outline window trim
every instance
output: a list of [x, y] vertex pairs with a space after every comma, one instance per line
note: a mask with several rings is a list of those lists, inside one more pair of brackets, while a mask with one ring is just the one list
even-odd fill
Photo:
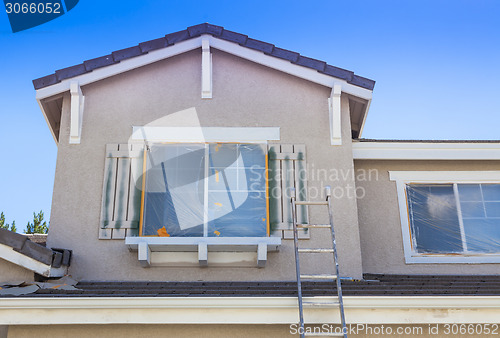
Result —
[[171, 127], [149, 126], [133, 126], [132, 136], [132, 140], [137, 141], [145, 141], [151, 143], [171, 142], [174, 143], [266, 143], [269, 141], [275, 141], [280, 140], [280, 127]]
[[421, 263], [500, 263], [500, 254], [471, 254], [467, 255], [453, 254], [424, 254], [415, 252], [412, 247], [412, 241], [409, 218], [409, 214], [406, 190], [406, 184], [430, 184], [434, 183], [443, 184], [474, 184], [489, 183], [500, 184], [500, 171], [389, 171], [389, 179], [396, 182], [399, 209], [405, 260], [406, 264]]

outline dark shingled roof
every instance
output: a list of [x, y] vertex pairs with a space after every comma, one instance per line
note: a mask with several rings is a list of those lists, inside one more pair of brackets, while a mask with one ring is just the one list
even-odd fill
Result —
[[[125, 282], [111, 281], [82, 281], [75, 286], [80, 290], [40, 289], [33, 294], [23, 295], [23, 297], [204, 297], [216, 297], [220, 296], [229, 297], [259, 297], [263, 296], [276, 297], [295, 297], [297, 294], [296, 281], [234, 282], [198, 282], [145, 282], [129, 281]], [[365, 274], [363, 280], [342, 280], [343, 294], [347, 296], [466, 296], [474, 295], [483, 296], [500, 296], [500, 276], [459, 276], [444, 275], [440, 276], [418, 275], [399, 275]], [[307, 282], [303, 283], [303, 296], [323, 296], [336, 295], [336, 284], [331, 282]]]
[[208, 34], [220, 39], [236, 43], [244, 47], [260, 51], [271, 56], [289, 61], [295, 64], [316, 70], [320, 73], [342, 79], [349, 83], [366, 89], [373, 90], [375, 81], [356, 75], [351, 71], [339, 68], [326, 64], [326, 62], [303, 56], [298, 53], [279, 48], [271, 44], [257, 40], [249, 38], [245, 35], [237, 33], [227, 30], [220, 26], [205, 23], [189, 27], [185, 30], [169, 34], [164, 37], [140, 43], [136, 46], [112, 52], [111, 54], [85, 61], [81, 64], [58, 70], [53, 74], [33, 80], [34, 89], [40, 89], [60, 82], [63, 80], [90, 72], [96, 69], [118, 63], [122, 60], [131, 58], [148, 53], [150, 51], [165, 48], [179, 42], [198, 37], [203, 34]]

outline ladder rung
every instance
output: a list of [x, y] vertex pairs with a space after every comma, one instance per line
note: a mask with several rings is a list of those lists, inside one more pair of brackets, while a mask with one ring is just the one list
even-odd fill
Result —
[[339, 307], [339, 303], [338, 302], [336, 303], [328, 302], [330, 303], [314, 302], [305, 302], [301, 303], [305, 306], [316, 307]]
[[295, 204], [298, 205], [328, 205], [328, 202], [326, 201], [296, 201]]
[[329, 228], [331, 227], [330, 224], [297, 224], [297, 228]]
[[337, 275], [323, 274], [306, 274], [302, 275], [301, 273], [300, 278], [303, 279], [337, 279]]
[[299, 248], [298, 251], [300, 253], [333, 253], [334, 251], [333, 249], [319, 248]]

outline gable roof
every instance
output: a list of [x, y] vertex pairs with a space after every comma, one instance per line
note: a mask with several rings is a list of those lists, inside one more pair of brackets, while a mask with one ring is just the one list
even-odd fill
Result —
[[55, 73], [33, 80], [33, 85], [36, 90], [56, 84], [66, 79], [72, 78], [84, 74], [89, 73], [96, 69], [116, 64], [123, 60], [146, 54], [151, 51], [165, 48], [181, 42], [195, 38], [204, 34], [211, 35], [217, 38], [239, 44], [241, 46], [262, 52], [267, 55], [277, 58], [289, 61], [294, 64], [315, 70], [320, 73], [340, 79], [344, 80], [348, 83], [369, 90], [373, 90], [376, 81], [353, 74], [354, 72], [330, 65], [323, 61], [303, 56], [298, 53], [277, 47], [272, 44], [253, 39], [245, 35], [227, 30], [220, 26], [204, 23], [199, 25], [191, 26], [184, 30], [169, 34], [164, 37], [140, 43], [135, 46], [112, 52], [111, 54], [85, 61], [83, 63], [55, 71]]

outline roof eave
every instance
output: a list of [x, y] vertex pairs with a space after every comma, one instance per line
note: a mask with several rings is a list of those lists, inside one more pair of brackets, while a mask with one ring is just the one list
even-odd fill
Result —
[[[297, 297], [137, 297], [37, 298], [15, 298], [2, 298], [0, 305], [0, 325], [55, 324], [275, 324], [291, 324], [297, 322]], [[500, 296], [344, 296], [344, 305], [349, 317], [349, 324], [375, 323], [380, 324], [461, 323], [497, 323], [500, 312]], [[309, 322], [317, 324], [339, 320], [337, 307], [320, 307], [310, 314]], [[331, 302], [333, 297], [304, 297], [304, 301]], [[431, 314], [437, 311], [440, 313], [439, 317]]]
[[[365, 100], [371, 100], [373, 90], [364, 88], [340, 78], [320, 72], [318, 70], [303, 66], [285, 59], [277, 58], [264, 53], [264, 52], [241, 46], [233, 42], [228, 41], [208, 35], [211, 47], [218, 49], [243, 58], [325, 86], [332, 88], [334, 84], [342, 84], [342, 91]], [[122, 60], [120, 62], [67, 78], [55, 83], [36, 89], [36, 99], [40, 100], [68, 91], [70, 87], [70, 82], [77, 82], [82, 86], [137, 68], [201, 47], [202, 36], [189, 39], [161, 49], [155, 50], [139, 56]]]
[[364, 141], [360, 142], [355, 140], [352, 146], [354, 160], [500, 160], [500, 142], [485, 142], [435, 141], [399, 142], [377, 141], [373, 140], [368, 142]]
[[294, 64], [315, 70], [320, 73], [335, 77], [344, 80], [348, 83], [369, 90], [373, 90], [375, 83], [373, 80], [354, 74], [354, 72], [330, 65], [323, 61], [303, 56], [295, 52], [276, 47], [269, 43], [249, 38], [245, 35], [227, 30], [220, 26], [205, 23], [189, 27], [185, 30], [180, 31], [169, 34], [161, 38], [143, 42], [138, 45], [113, 52], [111, 54], [85, 61], [81, 64], [76, 65], [58, 70], [53, 74], [33, 80], [33, 83], [36, 90], [47, 87], [76, 76], [91, 72], [97, 69], [120, 63], [121, 61], [147, 54], [152, 51], [163, 49], [182, 42], [205, 35], [212, 36], [221, 40], [237, 44], [245, 48], [261, 52], [278, 59], [286, 60]]

